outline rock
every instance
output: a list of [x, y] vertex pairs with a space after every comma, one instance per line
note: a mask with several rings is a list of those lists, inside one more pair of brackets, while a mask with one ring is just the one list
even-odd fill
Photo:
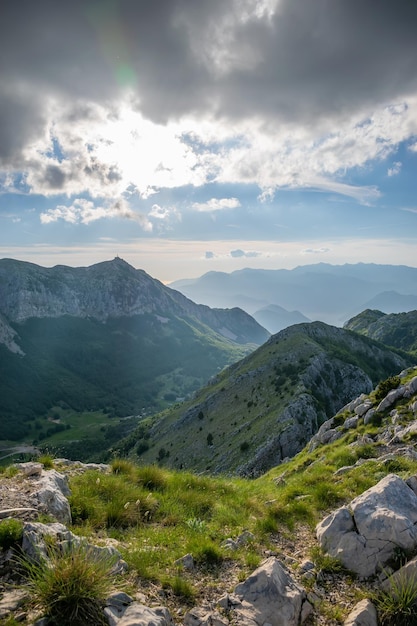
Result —
[[417, 496], [403, 480], [394, 474], [390, 474], [373, 487], [352, 501], [349, 508], [343, 506], [325, 518], [316, 528], [317, 537], [322, 548], [332, 556], [338, 558], [345, 568], [365, 578], [376, 574], [394, 555], [396, 549], [400, 548], [406, 551], [415, 549], [417, 545]]
[[406, 386], [401, 386], [396, 389], [391, 390], [375, 409], [376, 412], [382, 412], [391, 406], [398, 400], [403, 397], [406, 390]]
[[358, 416], [354, 416], [350, 418], [349, 418], [345, 421], [343, 426], [344, 430], [347, 430], [356, 428], [359, 420], [359, 418]]
[[365, 426], [366, 425], [367, 425], [371, 422], [373, 417], [375, 414], [375, 410], [374, 408], [370, 408], [364, 416], [363, 418]]
[[194, 570], [195, 565], [194, 562], [193, 556], [191, 554], [187, 554], [182, 557], [176, 560], [174, 564], [181, 566], [186, 570], [190, 570], [188, 571]]
[[29, 599], [29, 593], [24, 590], [17, 589], [12, 591], [6, 592], [3, 595], [0, 600], [0, 619], [9, 617], [11, 613], [17, 610], [25, 601]]
[[70, 524], [72, 520], [70, 508], [67, 498], [71, 493], [68, 486], [68, 480], [66, 476], [57, 472], [56, 470], [50, 470], [43, 473], [39, 482], [39, 486], [37, 496], [42, 511], [51, 515], [64, 524]]
[[381, 585], [381, 589], [394, 595], [397, 589], [404, 583], [412, 583], [414, 586], [417, 582], [417, 557], [415, 557], [408, 562], [384, 581], [383, 581]]
[[246, 530], [247, 531], [244, 531], [237, 537], [236, 542], [238, 546], [242, 546], [254, 540], [255, 536], [251, 532]]
[[377, 614], [376, 609], [372, 602], [368, 599], [365, 599], [358, 603], [345, 621], [343, 626], [378, 626]]
[[300, 564], [300, 566], [299, 570], [300, 574], [303, 574], [310, 571], [314, 570], [315, 566], [315, 564], [311, 561], [307, 559]]
[[404, 397], [410, 398], [411, 397], [417, 393], [417, 376], [414, 376], [405, 386], [406, 388], [404, 393]]
[[64, 551], [72, 547], [78, 548], [83, 544], [91, 558], [108, 558], [114, 561], [114, 565], [110, 572], [113, 574], [119, 574], [127, 571], [127, 565], [121, 557], [121, 554], [112, 546], [98, 546], [88, 543], [86, 538], [78, 536], [69, 531], [63, 524], [57, 522], [52, 524], [32, 523], [26, 523], [23, 528], [22, 547], [22, 552], [31, 560], [37, 562], [41, 559], [48, 559], [48, 552], [46, 538], [52, 538], [57, 549]]
[[116, 592], [110, 595], [106, 600], [106, 605], [104, 609], [104, 613], [109, 623], [109, 626], [116, 626], [119, 620], [123, 615], [129, 605], [133, 603], [133, 598], [127, 594], [123, 592]]
[[37, 477], [41, 476], [43, 470], [43, 466], [41, 463], [31, 462], [16, 464], [16, 466], [19, 470], [23, 472], [25, 476], [31, 477], [33, 476]]
[[195, 608], [190, 611], [184, 616], [184, 626], [229, 626], [229, 620], [222, 616], [217, 612], [210, 609]]
[[313, 609], [307, 598], [305, 590], [294, 581], [284, 566], [274, 557], [270, 557], [244, 582], [236, 586], [233, 594], [227, 594], [221, 597], [217, 603], [218, 607], [224, 611], [228, 619], [217, 612], [209, 609], [195, 608], [184, 617], [184, 626], [225, 626], [230, 623], [242, 626], [298, 626], [308, 618]]
[[233, 593], [240, 601], [243, 607], [236, 610], [253, 620], [255, 624], [269, 624], [273, 626], [296, 626], [300, 623], [303, 604], [307, 600], [305, 590], [293, 580], [288, 572], [275, 557], [271, 557], [264, 562], [247, 580], [237, 586]]
[[174, 626], [174, 623], [167, 608], [161, 607], [150, 608], [137, 602], [133, 602], [125, 610], [121, 618], [114, 622], [115, 625], [120, 626]]
[[233, 550], [237, 550], [238, 548], [236, 541], [231, 538], [227, 538], [221, 543], [221, 547], [225, 549]]
[[368, 399], [363, 402], [354, 408], [354, 412], [355, 412], [357, 416], [361, 417], [371, 409], [373, 405], [371, 400]]

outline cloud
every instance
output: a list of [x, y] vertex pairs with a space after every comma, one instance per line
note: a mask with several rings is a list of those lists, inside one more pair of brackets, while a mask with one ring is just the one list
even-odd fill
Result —
[[261, 254], [261, 253], [254, 251], [246, 251], [239, 249], [234, 250], [230, 251], [230, 256], [233, 258], [240, 258], [244, 257], [249, 258], [254, 258], [262, 255]]
[[61, 220], [74, 224], [88, 224], [97, 220], [107, 218], [115, 218], [132, 220], [136, 222], [146, 231], [152, 231], [152, 226], [148, 220], [142, 215], [131, 210], [123, 198], [109, 206], [96, 206], [93, 201], [83, 198], [76, 198], [70, 206], [63, 205], [59, 205], [54, 209], [50, 209], [40, 214], [40, 220], [42, 224], [49, 224]]
[[[3, 61], [0, 82], [0, 168], [4, 168], [3, 189], [52, 197], [65, 194], [69, 200], [42, 214], [43, 223], [61, 220], [85, 224], [112, 214], [120, 196], [147, 199], [162, 189], [198, 188], [208, 183], [259, 186], [258, 202], [271, 203], [278, 189], [303, 189], [343, 195], [367, 206], [375, 203], [382, 194], [376, 185], [354, 185], [347, 172], [393, 156], [400, 142], [412, 139], [417, 133], [417, 46], [414, 26], [417, 21], [417, 4], [406, 0], [380, 0], [376, 17], [373, 2], [339, 2], [295, 0], [161, 0], [157, 3], [113, 1], [74, 0], [70, 3], [16, 0], [5, 2], [0, 23], [0, 57]], [[139, 218], [145, 228], [169, 229], [180, 213], [154, 204], [147, 218]], [[242, 203], [236, 196], [191, 203], [193, 211], [211, 213], [239, 208]], [[93, 208], [80, 207], [76, 199], [85, 194], [94, 202]], [[398, 160], [386, 171], [389, 177], [401, 172]]]
[[317, 249], [312, 248], [308, 248], [301, 250], [300, 254], [302, 255], [319, 254], [327, 253], [331, 251], [330, 248], [322, 247], [320, 248], [315, 248]]
[[110, 3], [95, 3], [90, 0], [75, 0], [66, 4], [44, 0], [34, 3], [16, 0], [3, 7], [0, 28], [2, 68], [2, 148], [5, 159], [13, 157], [44, 128], [49, 99], [62, 103], [73, 101], [115, 104], [129, 91], [134, 107], [158, 124], [192, 115], [237, 120], [263, 119], [272, 124], [295, 124], [307, 127], [334, 126], [335, 122], [386, 102], [396, 102], [414, 93], [417, 87], [417, 49], [414, 26], [417, 21], [417, 5], [409, 0], [400, 0], [394, 6], [390, 0], [379, 1], [377, 20], [373, 2], [330, 2], [323, 0], [229, 1], [161, 0], [157, 3], [136, 3], [120, 0]]
[[220, 211], [226, 209], [233, 209], [242, 206], [237, 198], [224, 198], [220, 199], [216, 198], [213, 198], [204, 203], [193, 203], [192, 208], [199, 212], [207, 212]]
[[387, 173], [388, 176], [390, 177], [398, 175], [400, 173], [402, 165], [402, 162], [398, 161], [397, 161], [392, 164], [392, 167], [388, 168]]

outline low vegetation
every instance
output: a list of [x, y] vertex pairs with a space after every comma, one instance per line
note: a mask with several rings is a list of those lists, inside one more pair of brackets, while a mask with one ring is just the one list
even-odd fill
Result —
[[104, 601], [111, 588], [112, 582], [111, 569], [115, 562], [107, 556], [94, 554], [82, 544], [78, 547], [71, 546], [63, 553], [51, 546], [48, 551], [47, 559], [42, 559], [36, 562], [21, 559], [21, 563], [27, 574], [28, 584], [35, 605], [49, 618], [48, 622], [55, 626], [84, 626], [89, 623], [98, 626], [107, 624], [103, 611]]

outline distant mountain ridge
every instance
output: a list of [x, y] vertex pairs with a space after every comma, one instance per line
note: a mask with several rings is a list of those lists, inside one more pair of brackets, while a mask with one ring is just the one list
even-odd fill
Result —
[[312, 321], [320, 321], [339, 326], [355, 315], [367, 308], [381, 308], [368, 304], [375, 298], [384, 297], [382, 310], [387, 313], [413, 310], [417, 297], [417, 267], [370, 264], [360, 263], [356, 264], [334, 265], [319, 263], [311, 265], [301, 266], [291, 270], [274, 270], [242, 269], [229, 274], [222, 272], [209, 272], [198, 278], [173, 282], [170, 286], [180, 291], [195, 301], [212, 306], [240, 306], [252, 315], [261, 308], [270, 305], [277, 305], [288, 311], [298, 311]]

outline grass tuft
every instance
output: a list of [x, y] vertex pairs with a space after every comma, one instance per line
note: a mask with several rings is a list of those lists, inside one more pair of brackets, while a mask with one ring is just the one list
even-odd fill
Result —
[[380, 626], [410, 626], [417, 623], [417, 579], [413, 576], [409, 576], [405, 573], [391, 576], [389, 588], [378, 593], [375, 598], [375, 602], [379, 619]]
[[48, 618], [50, 623], [56, 626], [84, 626], [89, 623], [99, 626], [107, 624], [103, 611], [104, 601], [110, 590], [111, 582], [111, 570], [114, 564], [114, 558], [102, 554], [98, 555], [86, 546], [82, 544], [77, 547], [72, 546], [62, 553], [53, 547], [48, 547], [48, 558], [37, 563], [30, 562], [22, 558], [21, 562], [27, 574], [29, 587], [36, 604]]

